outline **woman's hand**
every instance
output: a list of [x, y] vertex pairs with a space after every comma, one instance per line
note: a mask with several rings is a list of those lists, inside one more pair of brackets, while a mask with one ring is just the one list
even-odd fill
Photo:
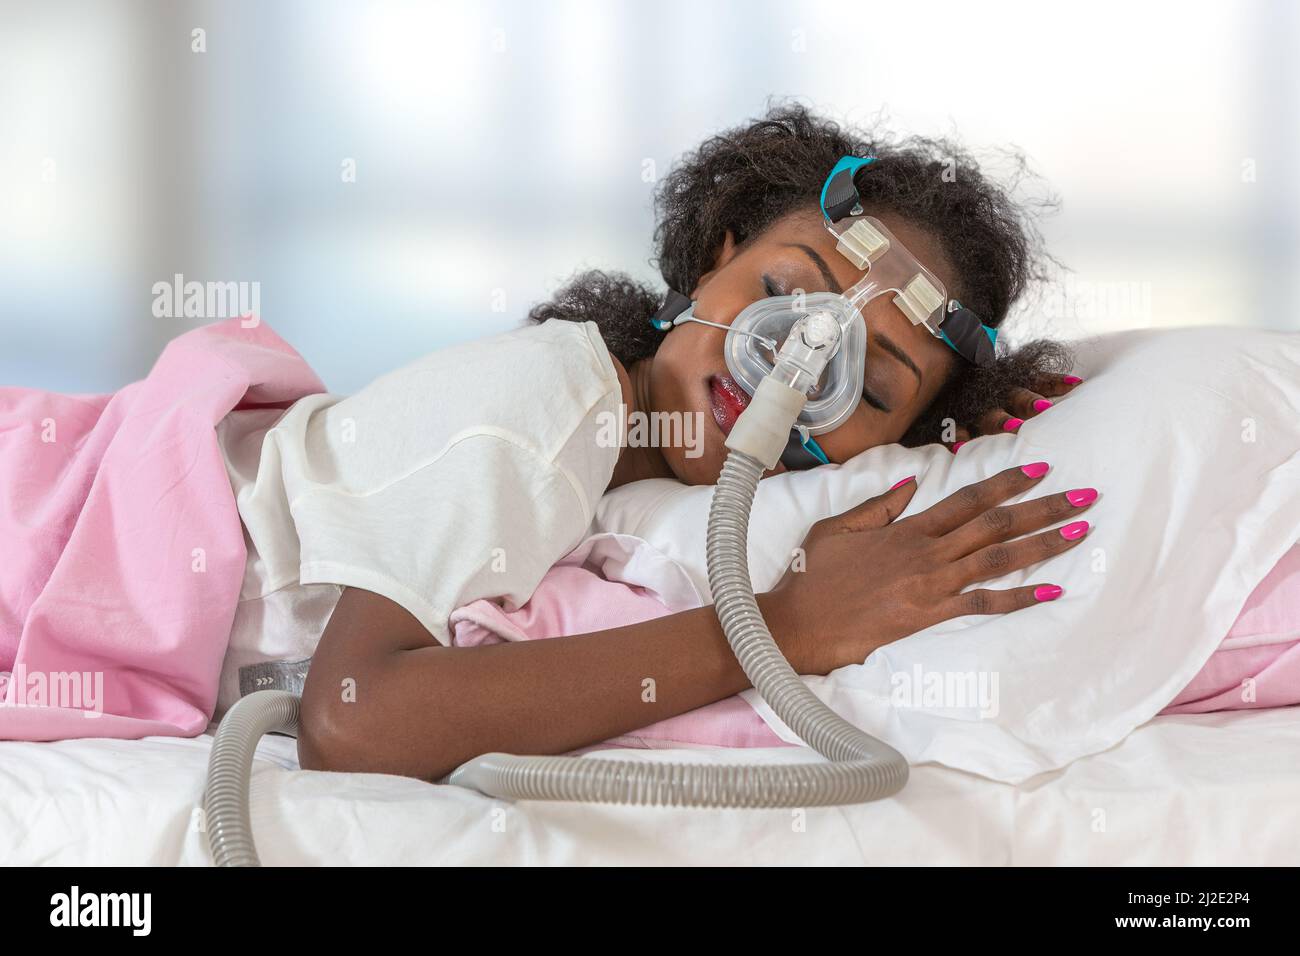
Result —
[[[1005, 506], [1003, 502], [1032, 488], [1049, 469], [1045, 462], [1010, 469], [959, 491], [925, 511], [896, 521], [917, 489], [912, 478], [840, 515], [817, 522], [804, 541], [804, 570], [788, 570], [776, 587], [762, 596], [759, 604], [799, 672], [824, 674], [840, 666], [862, 662], [875, 649], [943, 621], [964, 615], [1008, 613], [1059, 597], [1061, 588], [1045, 583], [1004, 590], [962, 590], [969, 585], [1027, 567], [1074, 547], [1089, 532], [1088, 522], [1075, 520], [1096, 499], [1096, 492], [1088, 487]], [[1041, 530], [1066, 518], [1072, 521], [1063, 527]]]
[[1053, 404], [1052, 399], [1067, 394], [1084, 381], [1077, 376], [1042, 372], [1028, 387], [1014, 387], [1003, 397], [1002, 404], [984, 411], [971, 428], [959, 426], [955, 429], [954, 439], [949, 447], [954, 453], [967, 441], [976, 436], [1015, 432], [1025, 421], [1051, 408]]

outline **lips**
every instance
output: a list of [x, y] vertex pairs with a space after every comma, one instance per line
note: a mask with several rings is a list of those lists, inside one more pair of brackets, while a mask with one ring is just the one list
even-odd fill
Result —
[[736, 421], [750, 402], [750, 398], [729, 375], [713, 375], [709, 381], [711, 409], [715, 420], [724, 435], [729, 434]]

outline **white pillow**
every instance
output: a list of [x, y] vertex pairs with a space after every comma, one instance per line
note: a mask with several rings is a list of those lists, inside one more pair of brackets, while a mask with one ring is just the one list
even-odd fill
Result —
[[[907, 513], [916, 513], [964, 486], [1012, 466], [1044, 459], [1053, 467], [1031, 496], [1093, 486], [1101, 496], [1085, 516], [1094, 529], [1083, 545], [1042, 564], [991, 582], [997, 588], [1047, 580], [1065, 588], [1061, 599], [1004, 616], [961, 618], [932, 627], [874, 652], [866, 662], [807, 680], [814, 692], [845, 718], [894, 745], [914, 764], [931, 761], [1013, 783], [1113, 746], [1169, 703], [1214, 652], [1255, 587], [1300, 535], [1300, 334], [1206, 328], [1124, 332], [1079, 343], [1076, 365], [1085, 383], [1013, 434], [977, 438], [953, 455], [939, 445], [910, 450], [897, 445], [873, 448], [847, 463], [763, 480], [751, 519], [749, 562], [755, 590], [769, 590], [814, 521], [882, 492], [903, 477], [916, 473], [919, 486]], [[703, 595], [708, 593], [704, 532], [712, 489], [653, 479], [623, 487], [602, 498], [592, 530], [639, 536], [684, 567]], [[995, 694], [996, 714], [981, 714], [981, 705], [957, 707], [958, 696], [925, 700], [928, 682], [974, 674]], [[745, 696], [784, 740], [798, 740], [751, 690]]]

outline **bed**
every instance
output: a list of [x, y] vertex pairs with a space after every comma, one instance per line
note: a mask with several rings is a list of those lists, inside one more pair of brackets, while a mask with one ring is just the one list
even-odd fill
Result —
[[[1126, 332], [1079, 351], [1090, 383], [1012, 436], [985, 436], [953, 455], [941, 447], [879, 446], [836, 468], [780, 476], [759, 488], [750, 539], [767, 543], [749, 562], [757, 590], [770, 589], [812, 521], [878, 494], [898, 475], [920, 475], [914, 508], [1017, 462], [1062, 461], [1040, 489], [1064, 490], [1085, 477], [1105, 490], [1089, 560], [1045, 569], [1070, 597], [1016, 616], [949, 622], [876, 650], [865, 662], [812, 683], [840, 703], [863, 703], [841, 716], [886, 740], [915, 762], [909, 786], [895, 798], [873, 804], [802, 811], [689, 810], [494, 801], [472, 791], [390, 776], [301, 772], [292, 738], [266, 737], [259, 746], [252, 788], [252, 825], [265, 864], [643, 864], [1300, 865], [1300, 706], [1149, 717], [1174, 699], [1225, 640], [1249, 595], [1300, 537], [1300, 426], [1295, 418], [1300, 350], [1296, 336], [1235, 329], [1194, 329], [1174, 333]], [[213, 728], [199, 734], [211, 713], [190, 700], [173, 736], [0, 743], [0, 864], [210, 864], [200, 805]], [[643, 540], [690, 580], [698, 604], [708, 591], [702, 534], [711, 490], [639, 482], [603, 497], [594, 531]], [[919, 664], [925, 674], [1000, 674], [1000, 706], [992, 719], [963, 719], [938, 702], [885, 707], [895, 674], [911, 674]], [[618, 758], [744, 762], [813, 760], [805, 748], [735, 749], [699, 746], [689, 750], [603, 751]], [[213, 636], [196, 632], [169, 646], [172, 684], [158, 680], [158, 657], [128, 673], [157, 687], [190, 687], [217, 675], [190, 671]], [[68, 638], [103, 632], [74, 621], [44, 643], [65, 654]], [[45, 607], [99, 610], [72, 589]], [[10, 737], [46, 729], [18, 726], [35, 712], [14, 707]], [[80, 561], [91, 588], [103, 577], [102, 564]], [[120, 513], [105, 507], [100, 517], [111, 532]], [[66, 708], [80, 733], [84, 713]]]
[[[909, 785], [898, 797], [869, 805], [799, 811], [682, 810], [533, 802], [510, 805], [460, 788], [383, 775], [299, 771], [293, 738], [264, 737], [254, 765], [251, 818], [264, 865], [366, 864], [431, 865], [1299, 865], [1300, 848], [1300, 707], [1155, 718], [1109, 750], [1014, 786], [932, 764], [914, 767]], [[200, 737], [0, 743], [0, 863], [7, 865], [211, 865], [199, 805], [214, 727]], [[714, 761], [798, 761], [814, 757], [804, 749], [700, 750], [595, 751], [584, 757]]]

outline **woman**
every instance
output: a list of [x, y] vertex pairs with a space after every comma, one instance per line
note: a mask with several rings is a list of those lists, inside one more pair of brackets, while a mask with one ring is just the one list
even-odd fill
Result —
[[[793, 106], [707, 142], [668, 176], [659, 193], [658, 263], [669, 286], [690, 296], [697, 319], [663, 332], [650, 325], [659, 297], [624, 278], [589, 272], [533, 314], [530, 328], [427, 357], [346, 399], [313, 395], [276, 421], [231, 422], [222, 435], [251, 548], [240, 627], [265, 626], [272, 604], [305, 633], [320, 633], [304, 689], [299, 754], [303, 768], [387, 772], [437, 779], [482, 752], [562, 753], [722, 699], [748, 687], [710, 607], [564, 639], [468, 648], [447, 647], [446, 614], [484, 595], [522, 604], [547, 568], [580, 541], [600, 493], [647, 476], [711, 484], [725, 459], [724, 437], [748, 399], [727, 374], [722, 349], [726, 327], [744, 307], [765, 296], [846, 289], [863, 276], [823, 227], [818, 195], [827, 174], [843, 155], [878, 157], [853, 176], [864, 206], [984, 324], [995, 329], [1036, 272], [1037, 236], [1023, 213], [960, 152], [944, 142], [872, 142]], [[1061, 594], [1047, 582], [1005, 591], [964, 588], [1074, 548], [1088, 524], [1074, 519], [1096, 498], [1090, 488], [1004, 505], [1033, 488], [1049, 467], [1041, 461], [995, 475], [914, 516], [896, 521], [916, 489], [910, 477], [855, 509], [815, 525], [805, 544], [807, 567], [759, 598], [772, 631], [796, 670], [811, 675], [863, 660], [873, 649], [954, 616], [1011, 613]], [[1013, 430], [1079, 381], [1059, 374], [1061, 350], [1043, 344], [977, 368], [881, 298], [869, 305], [870, 360], [862, 400], [845, 423], [816, 439], [829, 462], [841, 462], [879, 443], [948, 441], [955, 450], [971, 434]], [[628, 411], [704, 417], [703, 447], [612, 447], [595, 439], [597, 420], [624, 405]], [[655, 679], [655, 700], [642, 698], [645, 678]]]

